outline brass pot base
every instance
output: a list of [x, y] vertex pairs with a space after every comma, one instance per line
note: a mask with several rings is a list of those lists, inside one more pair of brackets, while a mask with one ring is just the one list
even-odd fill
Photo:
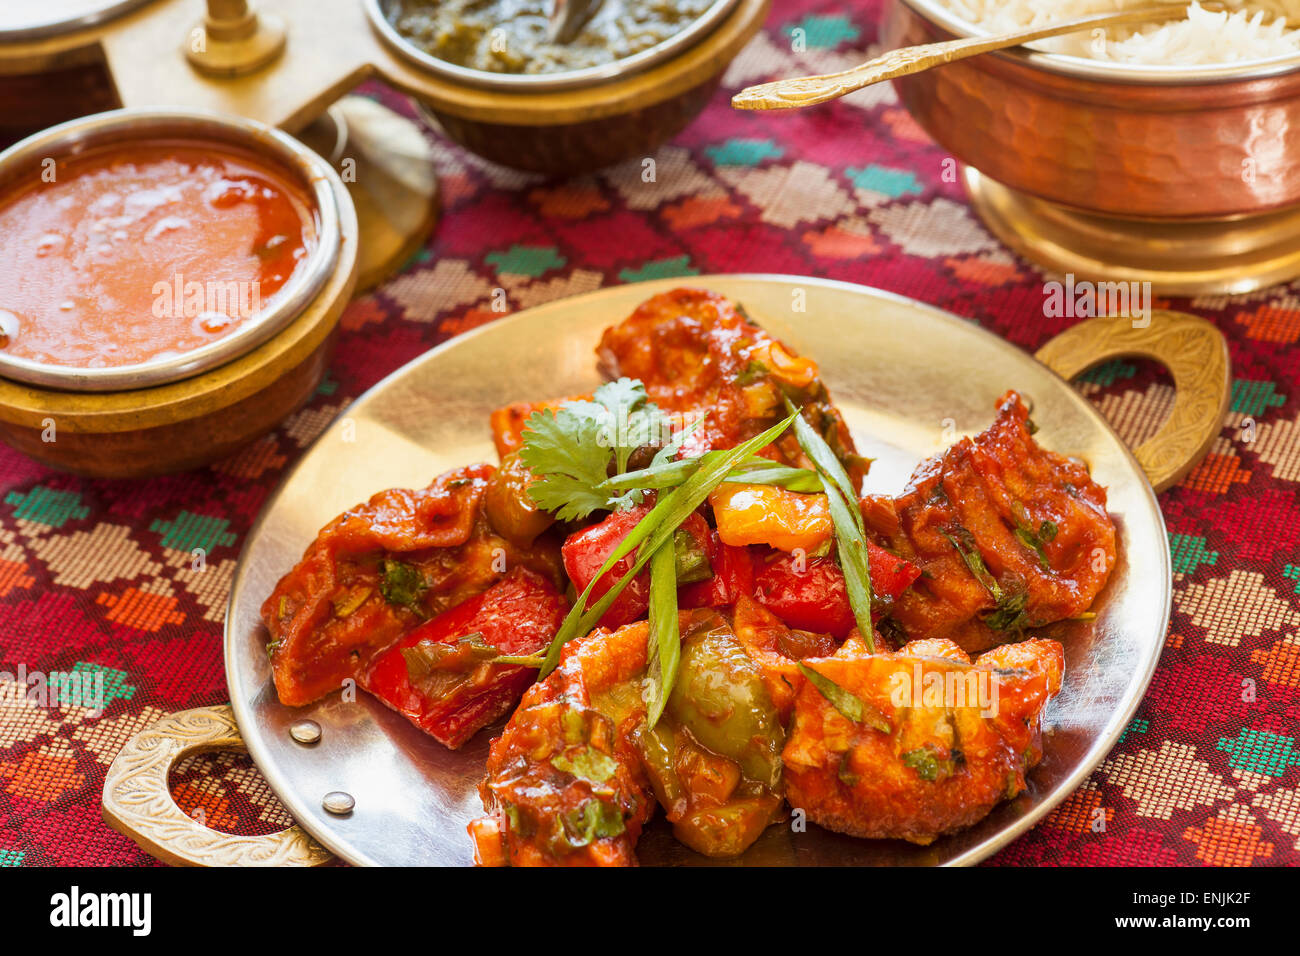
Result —
[[1013, 190], [966, 166], [962, 177], [973, 206], [989, 230], [1014, 251], [1046, 270], [1093, 281], [1150, 282], [1154, 294], [1180, 296], [1246, 293], [1300, 277], [1300, 207], [1240, 218], [1187, 222], [1123, 219], [1084, 213]]

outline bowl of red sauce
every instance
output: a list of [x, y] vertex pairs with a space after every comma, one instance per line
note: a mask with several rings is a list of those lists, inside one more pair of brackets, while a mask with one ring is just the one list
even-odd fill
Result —
[[[243, 118], [191, 110], [129, 109], [88, 116], [43, 131], [0, 153], [0, 230], [6, 252], [0, 259], [0, 437], [44, 461], [87, 474], [144, 474], [190, 467], [226, 454], [266, 430], [308, 398], [325, 370], [334, 327], [355, 285], [356, 215], [339, 177], [323, 159], [287, 134]], [[127, 447], [138, 459], [121, 460]]]

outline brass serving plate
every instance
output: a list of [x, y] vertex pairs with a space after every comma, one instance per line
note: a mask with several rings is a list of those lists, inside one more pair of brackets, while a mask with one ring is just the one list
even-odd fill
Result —
[[[597, 383], [593, 351], [601, 331], [647, 297], [681, 283], [671, 280], [616, 287], [534, 308], [441, 346], [390, 375], [345, 411], [287, 476], [247, 538], [233, 584], [224, 645], [233, 715], [256, 764], [303, 829], [341, 858], [356, 864], [470, 864], [471, 849], [464, 825], [481, 811], [477, 790], [492, 732], [481, 732], [463, 751], [451, 753], [364, 692], [348, 703], [338, 693], [305, 709], [280, 706], [271, 683], [259, 606], [327, 519], [384, 487], [420, 486], [450, 466], [495, 458], [487, 424], [488, 412], [506, 401], [583, 392]], [[1034, 358], [977, 326], [922, 304], [868, 288], [818, 279], [760, 276], [709, 276], [691, 281], [735, 298], [764, 328], [816, 359], [864, 454], [875, 457], [867, 490], [898, 492], [918, 461], [992, 421], [996, 397], [1013, 386], [1032, 399], [1045, 446], [1087, 459], [1096, 478], [1109, 488], [1109, 506], [1121, 532], [1120, 562], [1097, 605], [1097, 620], [1060, 625], [1051, 632], [1067, 645], [1066, 683], [1048, 711], [1044, 761], [1030, 774], [1030, 791], [1001, 806], [975, 828], [923, 848], [899, 842], [854, 840], [809, 826], [806, 833], [773, 826], [739, 862], [748, 864], [869, 865], [971, 864], [985, 858], [1031, 827], [1082, 782], [1112, 748], [1143, 695], [1163, 643], [1170, 611], [1171, 571], [1165, 528], [1153, 489], [1139, 463], [1093, 407], [1067, 383]], [[710, 862], [675, 842], [661, 820], [651, 824], [637, 851], [643, 864], [700, 864]], [[1210, 351], [1199, 367], [1223, 362], [1222, 341], [1203, 321], [1166, 313], [1152, 321], [1207, 334]], [[320, 722], [323, 739], [310, 747], [293, 742], [288, 726], [306, 716]], [[355, 796], [355, 809], [344, 817], [323, 811], [322, 796], [339, 789]], [[105, 794], [106, 808], [131, 787], [114, 766]], [[1085, 347], [1065, 341], [1064, 355], [1077, 364]], [[306, 847], [294, 829], [301, 862], [320, 862]], [[1226, 362], [1214, 370], [1216, 385], [1226, 385]], [[220, 733], [230, 736], [229, 719], [217, 717]], [[224, 857], [198, 854], [190, 862], [210, 862]]]
[[[324, 521], [383, 486], [418, 485], [450, 466], [493, 457], [485, 417], [497, 404], [523, 396], [570, 394], [593, 388], [592, 346], [602, 329], [677, 279], [611, 289], [541, 306], [440, 347], [392, 374], [350, 407], [287, 477], [250, 533], [235, 574], [226, 628], [226, 666], [232, 704], [174, 713], [128, 741], [106, 774], [103, 799], [104, 820], [166, 862], [200, 865], [320, 865], [336, 854], [355, 864], [467, 864], [472, 860], [464, 825], [479, 812], [476, 792], [491, 732], [482, 733], [461, 753], [450, 753], [373, 699], [334, 696], [297, 711], [279, 705], [271, 684], [258, 606]], [[1082, 457], [1109, 491], [1109, 508], [1120, 529], [1119, 563], [1094, 607], [1098, 617], [1043, 630], [1066, 644], [1065, 686], [1045, 714], [1044, 760], [1030, 774], [1028, 792], [998, 808], [977, 826], [927, 847], [846, 838], [818, 829], [770, 828], [736, 865], [966, 865], [984, 859], [1030, 828], [1085, 780], [1115, 743], [1142, 698], [1162, 646], [1170, 612], [1171, 576], [1165, 529], [1152, 486], [1168, 487], [1205, 455], [1226, 413], [1231, 381], [1226, 341], [1210, 322], [1163, 309], [1144, 319], [1090, 319], [1054, 337], [1032, 358], [980, 328], [920, 303], [865, 287], [816, 279], [774, 276], [710, 276], [695, 280], [742, 302], [773, 333], [817, 359], [863, 451], [876, 458], [867, 490], [897, 492], [919, 460], [989, 423], [995, 397], [1012, 385], [1033, 401], [1046, 446]], [[168, 792], [168, 770], [187, 753], [244, 744], [299, 824], [272, 836], [244, 837], [211, 831], [184, 814]], [[1173, 408], [1159, 431], [1131, 454], [1093, 407], [1051, 370], [1069, 378], [1102, 360], [1126, 356], [1150, 357], [1167, 364], [1177, 388]], [[711, 863], [675, 842], [664, 825], [651, 825], [637, 849], [643, 864], [694, 865]], [[290, 724], [312, 717], [324, 732], [318, 744], [293, 743]], [[321, 811], [323, 797], [338, 789], [356, 798], [355, 808], [340, 816]]]

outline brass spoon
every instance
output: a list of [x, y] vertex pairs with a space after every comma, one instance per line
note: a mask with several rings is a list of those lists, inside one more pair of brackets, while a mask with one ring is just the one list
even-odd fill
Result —
[[[979, 36], [900, 48], [848, 70], [830, 74], [785, 79], [745, 88], [732, 98], [733, 108], [748, 110], [769, 110], [799, 108], [822, 103], [886, 80], [920, 72], [970, 57], [1055, 36], [1088, 29], [1163, 19], [1180, 19], [1192, 4], [1179, 2], [1148, 6], [1115, 13], [1099, 13], [1051, 25], [994, 36]], [[1203, 8], [1217, 12], [1225, 8], [1222, 3], [1202, 3]]]
[[555, 43], [567, 44], [573, 40], [601, 4], [601, 0], [551, 0], [548, 18], [548, 41]]

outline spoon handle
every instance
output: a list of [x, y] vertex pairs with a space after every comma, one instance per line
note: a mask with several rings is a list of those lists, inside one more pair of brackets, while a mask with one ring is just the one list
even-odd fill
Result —
[[1183, 16], [1190, 4], [1182, 2], [1147, 6], [1126, 11], [1095, 14], [1060, 23], [994, 36], [978, 36], [896, 49], [851, 69], [831, 74], [785, 79], [745, 88], [732, 98], [733, 108], [748, 110], [766, 110], [798, 108], [826, 102], [876, 83], [919, 72], [969, 57], [1063, 34], [1094, 28]]
[[573, 40], [601, 4], [602, 0], [550, 0], [548, 17], [548, 40], [554, 43], [567, 44]]

